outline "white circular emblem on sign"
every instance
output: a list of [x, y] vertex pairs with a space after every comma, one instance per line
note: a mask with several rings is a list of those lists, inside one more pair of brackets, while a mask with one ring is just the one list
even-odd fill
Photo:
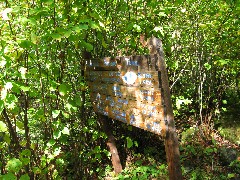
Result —
[[134, 84], [137, 78], [137, 77], [136, 73], [132, 72], [128, 72], [123, 76], [122, 77], [123, 81], [127, 84], [131, 85]]

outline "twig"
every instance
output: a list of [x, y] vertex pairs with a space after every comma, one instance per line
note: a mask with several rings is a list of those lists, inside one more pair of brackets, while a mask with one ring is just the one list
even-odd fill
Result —
[[189, 59], [186, 64], [185, 64], [183, 68], [180, 72], [177, 78], [173, 83], [170, 88], [170, 91], [172, 89], [175, 84], [180, 78], [182, 74], [182, 73], [185, 69], [185, 68], [189, 62]]

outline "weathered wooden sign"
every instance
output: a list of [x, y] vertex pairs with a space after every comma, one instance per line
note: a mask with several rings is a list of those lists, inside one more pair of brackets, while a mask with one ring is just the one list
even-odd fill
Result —
[[158, 65], [158, 59], [157, 55], [146, 55], [144, 56], [135, 56], [121, 57], [97, 59], [93, 59], [87, 60], [85, 74], [90, 90], [90, 96], [95, 111], [110, 118], [119, 120], [123, 122], [163, 136], [165, 136], [167, 124], [166, 117], [165, 107], [161, 82], [161, 72]]
[[178, 140], [175, 129], [173, 112], [166, 67], [163, 54], [162, 43], [160, 39], [153, 37], [146, 42], [151, 55], [139, 56], [117, 57], [113, 58], [93, 59], [86, 60], [85, 76], [90, 90], [90, 96], [95, 112], [97, 112], [100, 122], [102, 122], [103, 128], [108, 137], [108, 140], [107, 144], [110, 150], [112, 157], [112, 162], [115, 173], [119, 173], [123, 170], [116, 146], [114, 137], [108, 125], [107, 116], [157, 134], [162, 136], [164, 140], [169, 172], [169, 180], [179, 180], [183, 179], [181, 171], [180, 157]]

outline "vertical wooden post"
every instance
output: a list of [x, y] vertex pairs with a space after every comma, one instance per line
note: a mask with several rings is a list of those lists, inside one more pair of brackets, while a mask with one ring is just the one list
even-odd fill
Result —
[[161, 79], [163, 91], [163, 95], [164, 99], [166, 117], [167, 129], [165, 140], [165, 149], [167, 157], [169, 175], [169, 179], [172, 180], [181, 180], [183, 179], [181, 169], [180, 158], [179, 145], [175, 127], [173, 111], [171, 99], [170, 90], [168, 80], [166, 67], [165, 62], [163, 57], [163, 53], [158, 56], [158, 61], [160, 69], [161, 75]]
[[165, 107], [164, 113], [165, 113], [166, 128], [165, 147], [165, 148], [167, 159], [169, 175], [169, 179], [172, 180], [182, 180], [183, 178], [181, 170], [180, 158], [179, 145], [177, 135], [175, 129], [173, 110], [172, 105], [170, 91], [165, 61], [164, 60], [164, 56], [162, 44], [161, 40], [155, 37], [153, 37], [148, 40], [148, 46], [150, 54], [158, 56], [157, 57], [156, 66], [158, 69], [159, 73], [160, 85], [162, 89], [162, 95]]
[[119, 157], [118, 152], [115, 141], [115, 139], [112, 133], [112, 129], [111, 128], [107, 117], [100, 114], [98, 114], [99, 119], [100, 123], [101, 121], [102, 127], [108, 138], [107, 145], [109, 149], [111, 154], [111, 158], [113, 167], [116, 174], [120, 173], [122, 171], [122, 167], [121, 162]]

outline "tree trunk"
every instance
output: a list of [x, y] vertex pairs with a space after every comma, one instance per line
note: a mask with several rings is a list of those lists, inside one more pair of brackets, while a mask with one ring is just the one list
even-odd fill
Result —
[[14, 148], [13, 152], [14, 152], [15, 155], [17, 155], [19, 150], [20, 150], [20, 145], [18, 139], [17, 134], [14, 129], [10, 119], [9, 118], [8, 114], [7, 113], [6, 108], [4, 108], [2, 112], [3, 115], [6, 123], [8, 127], [9, 132], [11, 137], [11, 144]]

